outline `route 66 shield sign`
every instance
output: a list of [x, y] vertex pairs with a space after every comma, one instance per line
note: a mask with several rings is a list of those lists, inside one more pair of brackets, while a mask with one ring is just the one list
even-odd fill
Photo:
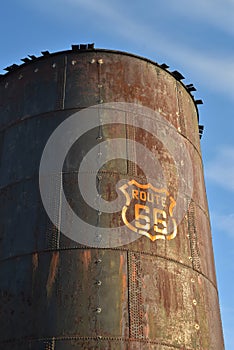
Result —
[[176, 204], [176, 202], [166, 189], [158, 189], [149, 183], [147, 184], [141, 184], [134, 180], [132, 180], [120, 187], [120, 189], [126, 197], [126, 203], [122, 209], [122, 218], [125, 225], [134, 232], [147, 237], [152, 241], [159, 239], [167, 240], [171, 240], [175, 238], [177, 234], [177, 226], [175, 218], [173, 216], [173, 210]]

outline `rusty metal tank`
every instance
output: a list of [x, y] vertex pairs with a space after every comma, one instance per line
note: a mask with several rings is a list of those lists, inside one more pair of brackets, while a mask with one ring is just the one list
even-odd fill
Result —
[[[128, 53], [99, 49], [94, 49], [93, 45], [73, 45], [71, 50], [51, 54], [45, 51], [41, 57], [24, 58], [22, 65], [7, 67], [7, 74], [0, 76], [0, 297], [0, 348], [7, 350], [53, 350], [98, 349], [217, 350], [224, 349], [210, 227], [200, 147], [197, 103], [191, 94], [194, 86], [182, 84], [183, 77], [179, 72], [168, 72], [168, 67]], [[116, 198], [116, 185], [119, 180], [127, 179], [129, 185], [134, 183], [135, 199], [142, 202], [129, 215], [143, 215], [137, 229], [134, 233], [137, 238], [122, 245], [99, 246], [76, 241], [64, 234], [60, 229], [62, 201], [50, 199], [56, 222], [52, 222], [43, 204], [39, 186], [39, 169], [43, 151], [51, 135], [57, 127], [75, 113], [92, 106], [116, 102], [131, 104], [147, 108], [161, 115], [171, 126], [188, 151], [192, 164], [193, 190], [190, 198], [182, 198], [188, 201], [188, 208], [176, 226], [173, 236], [168, 236], [163, 223], [163, 209], [161, 220], [157, 216], [158, 226], [154, 221], [154, 228], [160, 235], [146, 232], [148, 212], [142, 204], [150, 188], [144, 177], [144, 171], [134, 161], [117, 159], [101, 166], [97, 178], [97, 192], [109, 202]], [[93, 146], [117, 137], [139, 142], [156, 154], [168, 177], [167, 193], [176, 198], [175, 171], [168, 149], [146, 129], [146, 120], [142, 114], [140, 127], [117, 123], [93, 129], [81, 136], [67, 156], [62, 173], [64, 177], [59, 188], [66, 187], [66, 195], [77, 214], [91, 225], [114, 229], [131, 221], [122, 211], [113, 214], [101, 213], [87, 205], [80, 192], [76, 192], [77, 182], [77, 165]], [[151, 119], [152, 127], [158, 121]], [[87, 188], [89, 185], [89, 174], [87, 174]], [[129, 225], [129, 231], [136, 226]]]

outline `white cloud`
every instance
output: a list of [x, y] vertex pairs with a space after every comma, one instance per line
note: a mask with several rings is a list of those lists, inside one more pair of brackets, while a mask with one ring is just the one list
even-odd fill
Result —
[[232, 191], [234, 191], [234, 147], [223, 147], [217, 151], [216, 157], [212, 160], [207, 162], [206, 164], [205, 171], [206, 177], [210, 180], [214, 182], [222, 187]]

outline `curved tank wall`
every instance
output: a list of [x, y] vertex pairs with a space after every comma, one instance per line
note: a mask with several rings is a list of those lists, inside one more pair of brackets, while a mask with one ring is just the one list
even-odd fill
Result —
[[[196, 104], [184, 85], [166, 70], [151, 61], [125, 53], [98, 49], [79, 51], [67, 51], [46, 56], [25, 64], [0, 78], [0, 287], [1, 294], [0, 315], [0, 344], [5, 350], [31, 349], [35, 350], [50, 349], [155, 349], [166, 350], [183, 349], [220, 350], [224, 348], [213, 257], [212, 244], [201, 157]], [[42, 203], [39, 189], [38, 172], [43, 150], [50, 136], [59, 124], [76, 112], [87, 107], [107, 102], [120, 102], [135, 103], [160, 113], [175, 129], [188, 150], [193, 164], [194, 187], [188, 210], [179, 224], [176, 237], [171, 240], [161, 239], [153, 241], [144, 235], [139, 235], [139, 239], [122, 246], [102, 248], [85, 246], [68, 238], [50, 221]], [[67, 197], [74, 202], [74, 209], [84, 218], [96, 222], [98, 213], [85, 205], [80, 194], [74, 195], [77, 160], [94, 145], [118, 136], [134, 140], [143, 144], [158, 156], [172, 180], [168, 187], [170, 193], [174, 192], [173, 173], [167, 149], [155, 141], [149, 132], [144, 131], [145, 118], [142, 118], [142, 129], [127, 125], [113, 125], [102, 129], [102, 137], [98, 139], [99, 129], [93, 129], [93, 135], [83, 135], [65, 161], [64, 183], [67, 187]], [[103, 166], [99, 173], [98, 182], [100, 194], [108, 200], [114, 199], [116, 183], [123, 178], [141, 183], [142, 171], [132, 161], [118, 161]], [[100, 216], [100, 222], [111, 228], [116, 226], [117, 214]], [[50, 201], [53, 210], [59, 214], [62, 203]]]

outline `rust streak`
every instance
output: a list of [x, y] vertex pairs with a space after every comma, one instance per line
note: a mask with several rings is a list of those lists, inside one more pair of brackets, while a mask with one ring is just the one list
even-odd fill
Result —
[[52, 292], [52, 288], [56, 278], [57, 271], [59, 259], [59, 252], [53, 252], [52, 258], [51, 260], [49, 273], [46, 286], [47, 294], [48, 299], [50, 297]]
[[120, 255], [120, 259], [119, 274], [123, 273], [122, 272], [122, 271], [124, 263], [124, 256], [122, 255]]
[[127, 276], [125, 272], [124, 274], [124, 268], [123, 270], [124, 264], [124, 255], [121, 254], [120, 257], [120, 264], [119, 271], [120, 277], [122, 274], [122, 300], [123, 302], [125, 298], [125, 294], [127, 287]]
[[144, 316], [145, 321], [144, 323], [143, 332], [145, 337], [148, 338], [149, 336], [150, 331], [149, 320], [148, 313], [146, 312]]
[[[122, 254], [120, 254], [119, 275], [122, 283], [121, 288], [121, 298], [120, 305], [123, 305], [126, 298], [127, 282], [127, 275], [128, 274], [124, 273], [124, 255]], [[122, 313], [122, 316], [120, 320], [120, 332], [124, 332], [124, 313]]]
[[38, 265], [38, 253], [33, 253], [32, 257], [32, 261], [33, 273], [35, 273], [36, 269], [37, 271]]
[[91, 251], [89, 250], [84, 250], [83, 255], [83, 263], [84, 265], [86, 270], [88, 270], [89, 264], [90, 266], [91, 258]]

